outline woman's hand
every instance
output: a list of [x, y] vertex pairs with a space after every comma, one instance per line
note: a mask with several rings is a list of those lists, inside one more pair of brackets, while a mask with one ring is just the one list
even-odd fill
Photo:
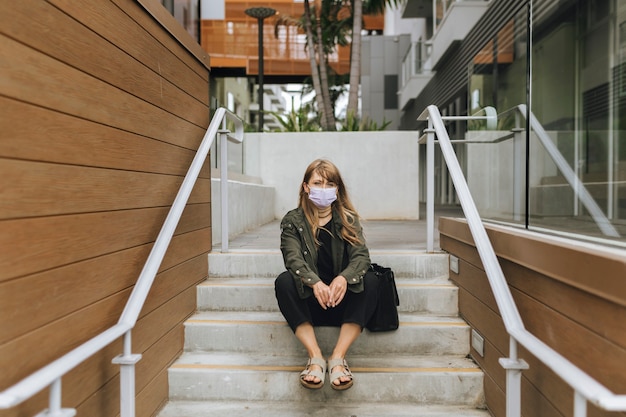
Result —
[[330, 293], [330, 300], [329, 307], [335, 307], [340, 304], [344, 297], [346, 293], [347, 289], [347, 279], [341, 275], [335, 277], [331, 283], [329, 287]]
[[322, 281], [317, 281], [312, 287], [314, 295], [321, 307], [325, 310], [329, 307], [331, 307], [330, 303], [331, 299], [331, 291], [329, 286]]

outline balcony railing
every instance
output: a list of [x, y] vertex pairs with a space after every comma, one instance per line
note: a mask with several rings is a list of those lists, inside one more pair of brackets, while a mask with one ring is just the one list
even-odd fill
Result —
[[425, 41], [419, 41], [411, 44], [410, 48], [405, 55], [402, 62], [402, 86], [406, 85], [413, 76], [420, 74], [428, 73], [430, 70], [425, 66], [431, 53], [432, 47], [430, 43]]

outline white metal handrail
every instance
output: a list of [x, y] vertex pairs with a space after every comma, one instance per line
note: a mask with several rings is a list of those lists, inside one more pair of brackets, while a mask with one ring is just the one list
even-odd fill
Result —
[[[123, 353], [112, 360], [114, 364], [120, 364], [120, 389], [121, 417], [135, 417], [135, 389], [134, 366], [140, 359], [141, 354], [131, 354], [131, 331], [135, 325], [191, 193], [217, 134], [219, 134], [222, 141], [222, 149], [226, 148], [226, 140], [243, 142], [243, 122], [236, 115], [224, 108], [218, 108], [214, 115], [186, 175], [124, 309], [118, 323], [0, 393], [0, 409], [11, 408], [30, 398], [50, 385], [49, 408], [37, 417], [67, 417], [75, 415], [75, 409], [61, 409], [61, 378], [78, 365], [124, 335]], [[224, 224], [227, 200], [222, 200], [222, 229], [228, 233], [228, 226]], [[227, 177], [223, 168], [221, 189], [227, 188]], [[226, 129], [226, 123], [229, 119], [235, 127], [234, 134]], [[223, 159], [220, 165], [227, 168], [227, 161]]]
[[[574, 417], [585, 417], [587, 413], [587, 402], [591, 402], [600, 408], [609, 411], [626, 411], [626, 395], [616, 395], [528, 331], [526, 330], [484, 226], [481, 219], [458, 161], [438, 108], [433, 105], [427, 107], [417, 120], [428, 120], [428, 129], [425, 130], [427, 143], [427, 199], [434, 193], [434, 144], [436, 135], [465, 216], [506, 329], [510, 337], [509, 350], [509, 358], [500, 358], [500, 363], [506, 370], [506, 417], [521, 417], [521, 372], [529, 366], [524, 360], [518, 358], [518, 343], [524, 347], [533, 355], [562, 379], [575, 391], [574, 400]], [[434, 197], [427, 201], [427, 205], [434, 205]]]

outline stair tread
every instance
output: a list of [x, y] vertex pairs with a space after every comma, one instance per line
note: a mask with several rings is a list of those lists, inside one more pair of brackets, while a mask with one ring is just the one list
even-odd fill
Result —
[[290, 417], [299, 416], [322, 417], [352, 416], [365, 417], [418, 417], [485, 417], [490, 415], [486, 410], [460, 406], [432, 405], [410, 405], [385, 402], [361, 404], [350, 402], [343, 404], [334, 403], [330, 406], [323, 403], [274, 401], [174, 401], [168, 403], [157, 416], [162, 417], [211, 417], [215, 416], [244, 417], [270, 417]]
[[[396, 332], [372, 333], [367, 331], [352, 345], [347, 359], [356, 379], [355, 386], [346, 392], [335, 392], [328, 382], [321, 390], [308, 390], [300, 386], [299, 375], [307, 362], [307, 353], [294, 336], [277, 307], [273, 292], [275, 276], [282, 271], [282, 256], [278, 249], [266, 250], [235, 250], [227, 254], [209, 254], [210, 278], [198, 285], [198, 311], [185, 322], [185, 351], [169, 369], [170, 401], [158, 417], [206, 417], [219, 416], [240, 417], [345, 416], [373, 417], [378, 416], [486, 417], [490, 414], [479, 408], [484, 404], [483, 371], [469, 356], [469, 325], [457, 315], [457, 288], [449, 279], [446, 253], [431, 255], [421, 251], [371, 251], [373, 262], [394, 267], [401, 303], [399, 311], [400, 327]], [[330, 353], [340, 328], [322, 327], [316, 333], [323, 352]]]
[[[227, 277], [223, 278], [210, 278], [199, 284], [198, 287], [215, 287], [222, 286], [226, 287], [231, 286], [252, 286], [273, 287], [275, 278], [273, 277]], [[396, 285], [400, 288], [401, 287], [409, 288], [414, 287], [434, 287], [457, 288], [450, 280], [441, 278], [423, 279], [416, 279], [404, 277], [395, 278]]]
[[[281, 313], [277, 311], [199, 311], [188, 319], [185, 323], [188, 325], [216, 324], [217, 323], [230, 324], [228, 322], [240, 324], [287, 324]], [[419, 313], [404, 313], [400, 312], [399, 315], [400, 326], [421, 325], [438, 325], [468, 327], [467, 323], [462, 318], [436, 315], [427, 315]]]
[[[307, 358], [301, 355], [293, 355], [283, 356], [260, 354], [253, 355], [229, 352], [185, 352], [177, 360], [171, 369], [203, 369], [207, 370], [216, 369], [231, 369], [255, 371], [261, 370], [299, 372], [304, 368]], [[357, 355], [352, 355], [347, 358], [351, 369], [354, 373], [365, 372], [385, 372], [389, 373], [410, 372], [477, 372], [479, 368], [476, 363], [466, 357], [450, 355], [432, 356], [411, 356], [399, 355], [388, 357]]]

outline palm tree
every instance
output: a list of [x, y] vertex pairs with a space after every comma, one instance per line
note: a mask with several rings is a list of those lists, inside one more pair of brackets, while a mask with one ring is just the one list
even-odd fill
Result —
[[352, 0], [352, 16], [353, 20], [350, 65], [350, 74], [348, 103], [346, 112], [347, 116], [356, 116], [358, 113], [358, 94], [360, 82], [360, 77], [361, 67], [360, 63], [361, 59], [361, 36], [363, 13], [363, 5], [362, 0]]
[[298, 19], [290, 16], [282, 15], [277, 20], [275, 26], [275, 36], [278, 37], [278, 31], [280, 26], [297, 26], [304, 29], [306, 34], [307, 44], [306, 48], [309, 52], [309, 57], [311, 69], [311, 77], [313, 86], [315, 93], [315, 100], [320, 117], [320, 121], [324, 130], [336, 130], [336, 124], [334, 114], [334, 109], [330, 98], [327, 67], [328, 66], [327, 51], [329, 49], [324, 47], [324, 40], [322, 26], [322, 19], [318, 17], [317, 11], [320, 7], [311, 7], [308, 0], [304, 0], [304, 13], [302, 17]]
[[[326, 49], [324, 46], [324, 39], [322, 31], [322, 22], [321, 15], [318, 19], [316, 12], [315, 15], [316, 19], [317, 47], [319, 59], [320, 82], [322, 89], [323, 111], [321, 116], [325, 123], [324, 130], [331, 131], [336, 131], [336, 123], [333, 109], [330, 98], [330, 92], [328, 80], [328, 70]], [[305, 0], [305, 11], [308, 3], [308, 0]], [[321, 10], [321, 7], [316, 7], [316, 10]]]

